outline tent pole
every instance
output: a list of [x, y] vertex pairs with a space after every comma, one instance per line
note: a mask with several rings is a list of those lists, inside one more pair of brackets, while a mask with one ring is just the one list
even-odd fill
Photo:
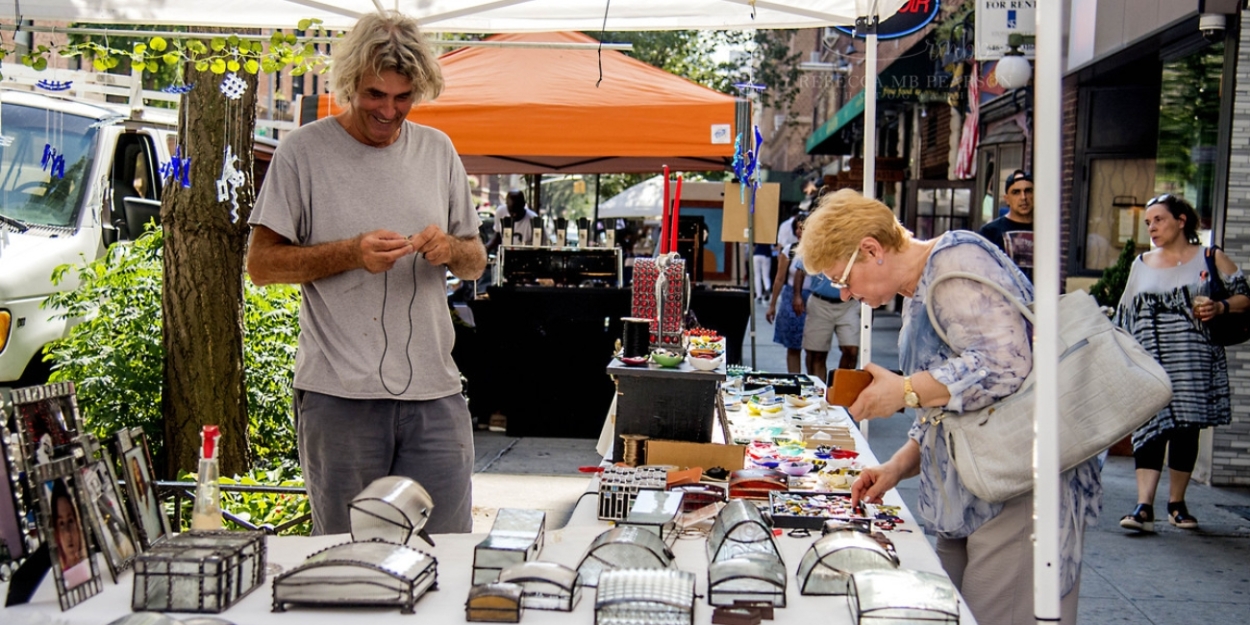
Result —
[[[591, 236], [592, 240], [596, 237], [599, 218], [600, 192], [600, 173], [595, 173], [595, 198], [593, 210], [592, 228], [593, 228]], [[587, 242], [581, 242], [582, 247], [587, 247], [589, 246]], [[606, 231], [606, 224], [605, 226], [605, 233]]]
[[[749, 318], [750, 351], [752, 368], [758, 367], [756, 334], [757, 326], [756, 303], [753, 296], [755, 285], [755, 279], [752, 255], [754, 251], [755, 233], [755, 216], [753, 211], [748, 210], [747, 223], [747, 248], [745, 256], [748, 260], [746, 264], [748, 291], [752, 296], [748, 298], [750, 309]], [[739, 99], [736, 106], [735, 129], [744, 144], [743, 153], [754, 148], [750, 145], [754, 140], [754, 134], [750, 131], [751, 127], [752, 113], [750, 103], [743, 99]], [[746, 180], [739, 180], [739, 186], [750, 183]], [[752, 189], [752, 200], [755, 195]], [[748, 206], [753, 206], [753, 200]]]
[[[876, 127], [877, 115], [878, 69], [878, 42], [877, 31], [878, 19], [876, 14], [856, 21], [856, 30], [866, 32], [865, 94], [865, 106], [863, 116], [864, 132], [863, 159], [863, 195], [867, 198], [875, 198]], [[867, 363], [871, 362], [872, 346], [873, 309], [865, 303], [861, 303], [861, 332], [859, 352], [859, 368], [863, 368]], [[861, 432], [867, 437], [869, 430], [869, 420], [865, 420], [860, 423]]]
[[1035, 102], [1034, 171], [1037, 192], [1034, 229], [1036, 262], [1034, 272], [1036, 318], [1033, 368], [1036, 373], [1034, 462], [1036, 483], [1033, 494], [1034, 514], [1034, 612], [1037, 623], [1057, 623], [1060, 619], [1061, 588], [1060, 583], [1060, 465], [1058, 419], [1058, 385], [1059, 337], [1060, 245], [1062, 158], [1062, 2], [1041, 2], [1036, 9], [1035, 87], [1032, 91]]

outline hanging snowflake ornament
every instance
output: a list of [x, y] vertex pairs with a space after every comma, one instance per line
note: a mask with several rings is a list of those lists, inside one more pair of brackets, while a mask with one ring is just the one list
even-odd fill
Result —
[[247, 89], [246, 82], [235, 73], [232, 72], [226, 75], [220, 85], [220, 90], [228, 99], [237, 100], [241, 98]]
[[239, 218], [238, 189], [245, 181], [244, 173], [235, 166], [238, 161], [238, 157], [233, 152], [232, 146], [228, 145], [225, 148], [221, 177], [217, 181], [217, 201], [222, 202], [230, 201], [232, 208], [230, 212], [232, 223], [237, 223]]
[[185, 94], [194, 88], [195, 83], [171, 85], [162, 88], [161, 91], [171, 94], [178, 95]]
[[44, 90], [57, 92], [69, 90], [73, 86], [73, 81], [60, 81], [41, 79], [35, 83], [37, 87]]

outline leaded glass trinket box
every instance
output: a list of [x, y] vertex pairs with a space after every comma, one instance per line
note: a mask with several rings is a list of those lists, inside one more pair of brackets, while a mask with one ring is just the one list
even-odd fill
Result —
[[477, 585], [496, 581], [501, 570], [510, 565], [536, 560], [543, 546], [545, 530], [545, 513], [537, 510], [504, 508], [499, 510], [491, 530], [487, 537], [476, 546], [474, 551], [473, 584]]
[[695, 580], [693, 573], [672, 569], [620, 569], [602, 572], [596, 594], [595, 613], [595, 625], [636, 625], [641, 623], [671, 625], [689, 625], [693, 624]]
[[426, 591], [437, 584], [437, 562], [432, 556], [404, 545], [380, 541], [364, 541], [340, 544], [313, 554], [300, 566], [276, 577], [273, 584], [273, 612], [284, 612], [290, 606], [368, 606], [373, 607], [396, 606], [405, 614], [413, 614], [415, 604]]
[[518, 583], [492, 582], [471, 587], [466, 604], [466, 620], [470, 622], [496, 622], [515, 623], [520, 621], [523, 607], [522, 600], [522, 588]]
[[617, 524], [641, 527], [655, 533], [663, 539], [667, 539], [676, 529], [676, 518], [682, 509], [683, 493], [651, 490], [642, 490], [637, 493], [630, 511], [626, 518]]
[[802, 595], [844, 595], [849, 593], [848, 581], [851, 575], [860, 571], [876, 569], [895, 569], [899, 566], [898, 556], [879, 541], [865, 533], [857, 531], [835, 531], [816, 540], [804, 555], [797, 570], [796, 578]]
[[641, 528], [632, 526], [622, 526], [608, 530], [597, 536], [588, 548], [578, 567], [581, 583], [585, 586], [596, 587], [601, 573], [613, 569], [645, 569], [649, 568], [664, 569], [671, 565], [674, 555], [657, 534]]
[[537, 561], [514, 564], [504, 569], [499, 576], [499, 581], [520, 584], [523, 590], [522, 599], [522, 606], [529, 609], [549, 610], [571, 612], [582, 595], [578, 572], [558, 563]]
[[417, 481], [401, 476], [386, 476], [374, 481], [355, 497], [349, 506], [352, 541], [380, 540], [397, 544], [407, 544], [415, 533], [433, 547], [433, 541], [424, 530], [434, 503], [427, 492]]
[[737, 602], [767, 602], [776, 607], [786, 607], [787, 572], [781, 559], [766, 552], [743, 553], [735, 558], [711, 562], [708, 567], [708, 602], [714, 606], [733, 606]]
[[136, 558], [131, 608], [136, 611], [219, 613], [233, 605], [261, 584], [265, 579], [266, 551], [265, 536], [261, 532], [209, 531], [193, 531], [165, 537]]
[[780, 559], [780, 553], [775, 544], [771, 529], [756, 506], [740, 499], [730, 501], [718, 514], [709, 533], [706, 544], [708, 563], [731, 558], [745, 553], [756, 552], [766, 552]]
[[906, 625], [916, 623], [958, 625], [960, 615], [958, 593], [949, 579], [942, 575], [902, 569], [894, 570], [867, 570], [858, 572], [851, 576], [849, 598], [852, 615], [858, 625]]

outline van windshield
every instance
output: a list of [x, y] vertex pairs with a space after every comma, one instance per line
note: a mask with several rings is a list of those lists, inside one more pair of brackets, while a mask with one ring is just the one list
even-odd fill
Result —
[[86, 187], [87, 174], [91, 171], [98, 131], [94, 119], [37, 108], [5, 103], [0, 112], [0, 215], [30, 226], [74, 227]]

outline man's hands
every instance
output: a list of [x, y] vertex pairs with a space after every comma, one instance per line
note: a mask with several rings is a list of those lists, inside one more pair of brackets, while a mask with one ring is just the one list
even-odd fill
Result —
[[428, 262], [434, 265], [448, 265], [452, 259], [452, 246], [451, 237], [442, 231], [438, 226], [431, 224], [424, 230], [410, 237], [411, 246], [416, 252], [421, 253]]
[[371, 273], [379, 273], [389, 271], [399, 259], [412, 253], [414, 249], [409, 239], [399, 234], [389, 230], [377, 230], [361, 234], [356, 237], [359, 256], [361, 266]]
[[452, 249], [451, 238], [436, 225], [430, 225], [424, 230], [409, 237], [405, 237], [393, 231], [383, 229], [361, 234], [356, 236], [361, 266], [371, 273], [378, 273], [390, 270], [398, 260], [412, 253], [419, 253], [432, 265], [446, 265], [452, 260]]

